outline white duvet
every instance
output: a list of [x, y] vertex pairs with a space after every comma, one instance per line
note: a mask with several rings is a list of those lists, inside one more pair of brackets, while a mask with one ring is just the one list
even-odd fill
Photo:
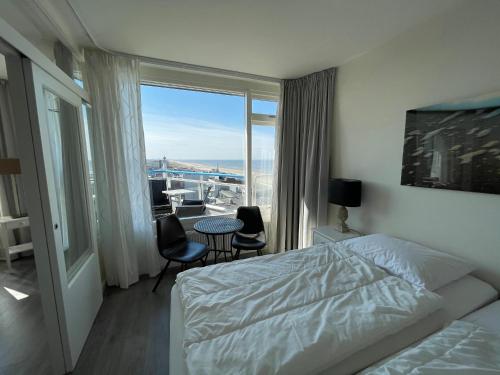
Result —
[[331, 243], [318, 245], [307, 249], [260, 257], [208, 267], [192, 269], [178, 275], [177, 282], [183, 309], [185, 326], [184, 347], [188, 371], [192, 374], [309, 374], [318, 372], [334, 365], [354, 353], [426, 317], [441, 306], [440, 296], [423, 289], [417, 289], [405, 281], [392, 276], [338, 244]]
[[484, 374], [500, 374], [500, 336], [471, 323], [460, 321], [455, 321], [450, 326], [422, 341], [418, 346], [408, 349], [385, 361], [381, 364], [367, 369], [360, 374], [366, 375], [371, 374], [375, 375], [382, 374], [410, 374], [417, 375], [430, 374], [434, 375], [443, 374], [477, 375]]

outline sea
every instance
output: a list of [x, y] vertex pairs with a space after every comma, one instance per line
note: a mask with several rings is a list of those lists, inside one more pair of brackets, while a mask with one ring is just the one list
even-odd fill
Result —
[[[245, 165], [244, 160], [226, 160], [188, 159], [170, 159], [176, 161], [189, 163], [200, 164], [205, 165], [211, 168], [224, 168], [238, 170], [243, 174], [244, 167]], [[273, 170], [273, 159], [260, 159], [252, 161], [252, 172], [267, 173], [271, 174]], [[148, 164], [153, 163], [156, 161], [159, 162], [159, 160], [154, 160], [148, 159]]]

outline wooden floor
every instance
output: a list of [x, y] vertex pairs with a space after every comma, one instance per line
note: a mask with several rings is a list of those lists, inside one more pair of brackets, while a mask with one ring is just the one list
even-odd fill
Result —
[[[47, 339], [47, 334], [44, 323], [40, 295], [38, 290], [36, 272], [33, 257], [26, 257], [12, 262], [12, 271], [7, 270], [6, 263], [0, 260], [0, 374], [11, 375], [51, 374], [51, 369]], [[21, 299], [17, 299], [9, 292], [5, 288], [28, 295], [28, 297]]]
[[[102, 306], [95, 321], [77, 365], [73, 374], [82, 375], [93, 374], [106, 375], [110, 374], [165, 375], [169, 373], [169, 334], [170, 312], [170, 291], [175, 282], [176, 274], [181, 271], [179, 266], [168, 270], [155, 293], [151, 291], [157, 279], [144, 279], [127, 289], [107, 288]], [[241, 255], [241, 259], [256, 256], [256, 252], [247, 252]]]
[[[73, 374], [82, 375], [132, 374], [136, 375], [149, 374], [168, 374], [169, 366], [169, 331], [170, 309], [170, 290], [174, 283], [176, 275], [180, 268], [173, 268], [168, 270], [155, 293], [151, 292], [156, 279], [143, 279], [128, 289], [106, 288], [103, 302]], [[0, 297], [0, 375], [36, 374], [41, 375], [50, 374], [50, 365], [48, 361], [48, 350], [43, 332], [37, 328], [43, 327], [43, 319], [38, 292], [36, 288], [36, 276], [32, 258], [14, 262], [16, 275], [5, 276], [0, 272], [0, 285], [10, 287], [30, 295], [26, 300], [17, 301], [2, 289]], [[252, 254], [245, 254], [244, 258]]]
[[94, 374], [104, 375], [109, 374], [168, 374], [169, 362], [169, 331], [170, 309], [170, 290], [175, 281], [176, 270], [173, 269], [166, 274], [155, 293], [150, 292], [155, 284], [155, 279], [144, 279], [125, 290], [117, 288], [107, 288], [103, 303], [73, 374], [81, 375]]

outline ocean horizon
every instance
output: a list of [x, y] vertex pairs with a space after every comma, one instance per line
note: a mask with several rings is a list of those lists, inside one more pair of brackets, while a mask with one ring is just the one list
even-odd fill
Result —
[[[225, 160], [211, 159], [172, 159], [174, 158], [166, 160], [174, 161], [197, 164], [204, 165], [210, 168], [223, 168], [237, 170], [243, 172], [245, 163], [243, 159], [229, 159]], [[268, 173], [272, 173], [273, 163], [272, 159], [260, 159], [252, 160], [252, 170], [255, 171]], [[148, 162], [160, 162], [162, 159], [147, 159]]]

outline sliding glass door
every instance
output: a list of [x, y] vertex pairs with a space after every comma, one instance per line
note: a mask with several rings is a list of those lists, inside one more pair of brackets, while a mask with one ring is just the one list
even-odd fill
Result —
[[82, 114], [84, 106], [83, 91], [68, 84], [64, 84], [30, 61], [24, 59], [24, 72], [26, 79], [26, 89], [31, 115], [32, 138], [37, 174], [31, 177], [34, 190], [38, 184], [39, 191], [27, 191], [28, 200], [34, 201], [34, 195], [38, 193], [43, 209], [43, 222], [38, 222], [38, 227], [43, 227], [44, 231], [36, 236], [35, 247], [47, 246], [50, 262], [49, 269], [42, 269], [43, 274], [50, 275], [53, 286], [58, 324], [57, 328], [51, 326], [52, 345], [62, 347], [64, 366], [66, 373], [72, 371], [77, 361], [102, 301], [102, 289], [98, 259], [96, 252], [95, 224], [89, 180], [89, 160], [87, 140]]

